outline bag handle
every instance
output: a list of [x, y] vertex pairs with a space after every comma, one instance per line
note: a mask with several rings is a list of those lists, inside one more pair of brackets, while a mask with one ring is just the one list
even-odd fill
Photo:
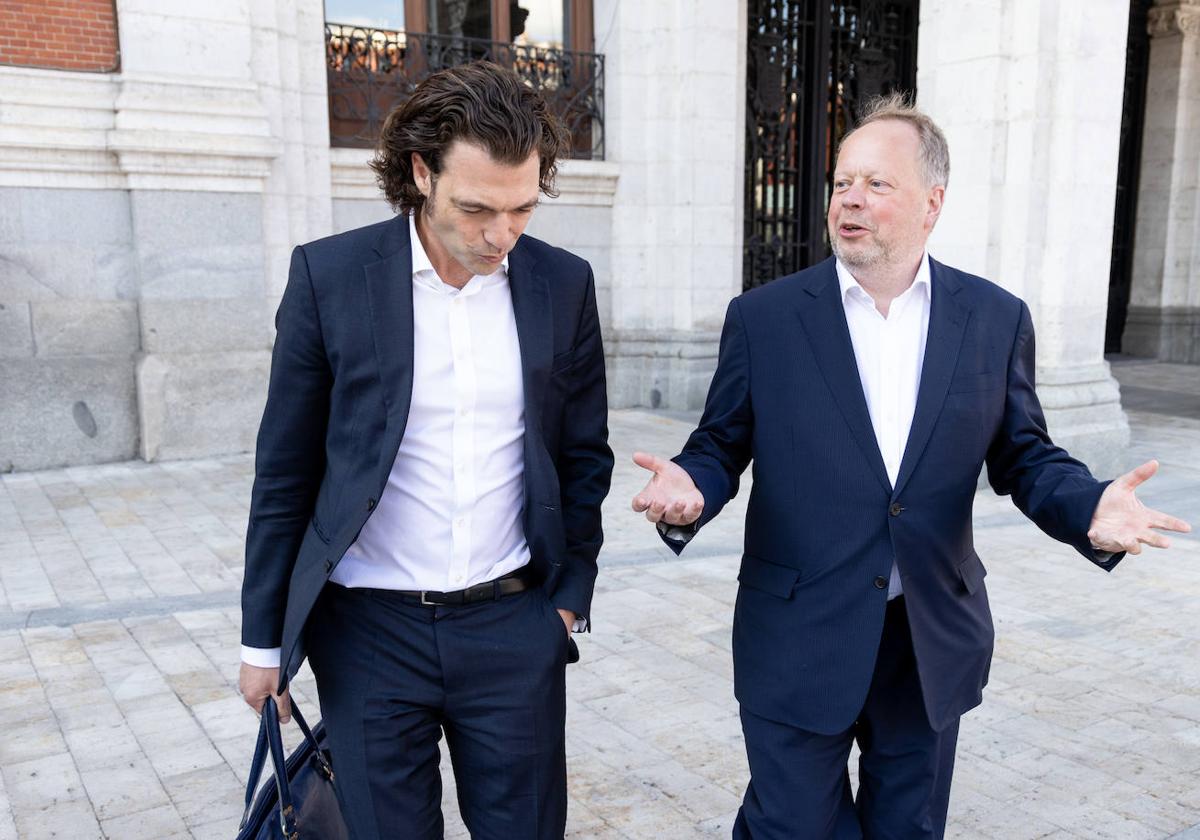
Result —
[[[261, 716], [259, 732], [249, 774], [245, 796], [245, 808], [240, 826], [244, 827], [248, 819], [253, 800], [253, 796], [268, 753], [272, 761], [280, 812], [280, 819], [284, 837], [288, 840], [299, 840], [294, 809], [286, 767], [286, 756], [283, 746], [278, 710], [273, 697], [267, 697], [264, 703]], [[327, 778], [332, 782], [334, 775], [332, 768], [319, 747], [315, 737], [293, 700], [292, 705], [292, 714]]]
[[262, 716], [273, 767], [280, 811], [280, 822], [285, 840], [299, 840], [289, 780], [286, 771], [286, 757], [283, 746], [277, 706], [273, 698], [268, 697], [264, 703]]
[[242, 818], [239, 824], [239, 831], [244, 828], [248, 820], [253, 802], [253, 797], [264, 766], [268, 747], [267, 741], [266, 720], [260, 718], [260, 725], [245, 792], [245, 804]]

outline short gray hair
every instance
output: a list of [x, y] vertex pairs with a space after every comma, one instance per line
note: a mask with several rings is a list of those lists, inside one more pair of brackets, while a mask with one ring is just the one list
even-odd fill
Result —
[[919, 155], [927, 186], [946, 186], [948, 182], [950, 165], [948, 144], [942, 131], [931, 118], [915, 107], [904, 94], [898, 92], [876, 97], [868, 101], [855, 127], [842, 138], [842, 144], [858, 129], [870, 123], [885, 120], [901, 121], [910, 125], [916, 130], [919, 140]]

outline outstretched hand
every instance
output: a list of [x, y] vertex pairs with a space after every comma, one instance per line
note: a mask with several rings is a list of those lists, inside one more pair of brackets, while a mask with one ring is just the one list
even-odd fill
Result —
[[1134, 492], [1137, 487], [1156, 473], [1159, 466], [1157, 460], [1152, 460], [1115, 479], [1104, 491], [1096, 507], [1088, 532], [1092, 545], [1099, 550], [1113, 552], [1125, 551], [1131, 554], [1140, 554], [1142, 544], [1160, 548], [1169, 548], [1170, 540], [1158, 531], [1186, 533], [1192, 530], [1187, 522], [1147, 507], [1138, 500]]
[[673, 462], [642, 452], [635, 452], [632, 459], [637, 465], [651, 472], [652, 476], [644, 488], [632, 500], [632, 509], [636, 512], [644, 512], [647, 519], [652, 522], [666, 521], [670, 525], [685, 526], [694, 523], [701, 515], [704, 505], [703, 497], [688, 473], [681, 467]]

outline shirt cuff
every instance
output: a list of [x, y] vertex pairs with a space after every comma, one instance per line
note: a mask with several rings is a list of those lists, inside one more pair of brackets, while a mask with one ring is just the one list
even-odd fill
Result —
[[273, 648], [267, 649], [250, 647], [241, 645], [241, 662], [255, 667], [266, 668], [280, 668], [281, 648]]
[[660, 520], [656, 525], [658, 533], [666, 539], [686, 544], [695, 536], [698, 530], [695, 523], [685, 526], [675, 526]]
[[586, 618], [580, 617], [577, 616], [572, 627], [572, 633], [582, 633], [587, 631], [588, 622]]

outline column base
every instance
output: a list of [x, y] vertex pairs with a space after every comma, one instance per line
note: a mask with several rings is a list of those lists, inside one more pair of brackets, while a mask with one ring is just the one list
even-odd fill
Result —
[[631, 408], [638, 407], [686, 411], [702, 409], [717, 361], [720, 334], [713, 332], [622, 330], [605, 337], [610, 407], [615, 408]]
[[1086, 464], [1098, 479], [1112, 478], [1126, 471], [1132, 465], [1128, 463], [1129, 425], [1120, 403], [1119, 385], [1113, 377], [1108, 362], [1096, 364], [1043, 368], [1037, 370], [1037, 392], [1045, 413], [1048, 429], [1055, 443]]
[[1173, 307], [1129, 306], [1126, 323], [1121, 343], [1121, 350], [1123, 354], [1172, 362], [1192, 364], [1200, 364], [1200, 307]]
[[252, 451], [265, 402], [271, 354], [265, 350], [203, 353], [149, 353], [139, 357], [136, 372], [138, 413], [141, 427], [140, 456], [147, 461], [199, 458]]

